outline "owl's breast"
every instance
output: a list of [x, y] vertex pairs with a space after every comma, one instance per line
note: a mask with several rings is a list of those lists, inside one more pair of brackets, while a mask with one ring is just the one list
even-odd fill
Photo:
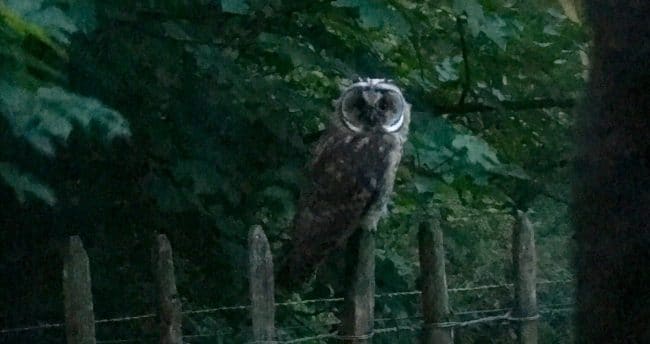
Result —
[[[370, 189], [375, 189], [380, 187], [388, 169], [395, 165], [394, 153], [401, 150], [401, 146], [397, 140], [389, 135], [376, 135], [350, 134], [335, 138], [333, 143], [322, 152], [321, 156], [313, 166], [312, 173], [314, 173], [317, 180], [325, 179], [329, 182], [340, 182], [351, 186], [360, 185]], [[326, 183], [320, 185], [330, 185]]]
[[378, 153], [378, 166], [381, 170], [381, 176], [379, 176], [380, 186], [377, 190], [376, 197], [365, 212], [360, 222], [361, 227], [370, 230], [375, 230], [380, 219], [386, 215], [387, 211], [387, 206], [393, 189], [395, 176], [402, 154], [402, 140], [391, 134], [384, 134], [371, 141]]
[[384, 212], [390, 194], [392, 190], [395, 171], [401, 156], [401, 141], [392, 135], [380, 133], [366, 133], [343, 134], [339, 133], [325, 138], [317, 149], [317, 155], [311, 167], [311, 176], [313, 192], [312, 196], [320, 202], [330, 204], [333, 208], [344, 207], [353, 207], [359, 210], [358, 217], [354, 222], [365, 227], [373, 227]]

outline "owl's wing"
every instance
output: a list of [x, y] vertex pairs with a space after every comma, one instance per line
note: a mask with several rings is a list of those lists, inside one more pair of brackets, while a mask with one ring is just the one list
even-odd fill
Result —
[[291, 282], [298, 283], [303, 282], [324, 260], [332, 250], [343, 245], [358, 227], [361, 220], [371, 205], [377, 201], [388, 165], [387, 152], [392, 144], [381, 137], [373, 137], [343, 133], [333, 133], [320, 140], [314, 151], [314, 159], [311, 164], [311, 183], [301, 196], [297, 214], [294, 221], [293, 248], [288, 257], [284, 267]]

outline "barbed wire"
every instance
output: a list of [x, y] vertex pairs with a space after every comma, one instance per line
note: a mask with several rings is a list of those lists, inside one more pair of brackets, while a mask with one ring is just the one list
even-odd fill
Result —
[[[341, 336], [336, 332], [332, 332], [334, 333], [329, 333], [299, 338], [288, 340], [280, 341], [276, 343], [289, 344], [299, 343], [323, 339], [337, 338], [343, 340], [348, 338], [350, 336]], [[367, 335], [359, 336], [359, 338], [371, 337], [375, 335], [394, 332], [405, 330], [415, 331], [420, 329], [419, 325], [414, 326], [412, 325], [405, 325], [403, 326], [398, 326], [382, 328], [374, 329], [372, 333]], [[357, 336], [353, 336], [356, 338]]]
[[[328, 339], [339, 338], [343, 340], [346, 337], [341, 336], [336, 333], [325, 333], [327, 334], [322, 334], [294, 339], [282, 341], [278, 341], [277, 343], [287, 344], [291, 344], [300, 343], [318, 340], [323, 339]], [[376, 335], [394, 332], [405, 330], [414, 331], [421, 329], [419, 325], [413, 326], [409, 326], [405, 325], [403, 326], [398, 326], [383, 328], [375, 329], [372, 333], [372, 335]]]
[[374, 319], [374, 322], [380, 322], [399, 321], [408, 320], [419, 319], [417, 320], [422, 319], [423, 316], [419, 314], [417, 315], [400, 317], [396, 317], [378, 318]]
[[[325, 302], [340, 302], [344, 301], [344, 298], [340, 297], [336, 297], [338, 298], [330, 298], [312, 299], [297, 301], [289, 301], [277, 303], [274, 305], [279, 306], [289, 306], [294, 305], [307, 304]], [[377, 294], [376, 297], [378, 296]]]
[[510, 308], [498, 308], [494, 309], [487, 309], [473, 310], [469, 310], [457, 312], [453, 312], [451, 313], [457, 316], [485, 314], [503, 312], [510, 310]]
[[[45, 323], [45, 324], [21, 327], [14, 328], [0, 329], [0, 334], [5, 334], [41, 330], [53, 328], [60, 328], [64, 326], [64, 323]], [[213, 313], [222, 311], [243, 310], [249, 309], [251, 305], [233, 305], [231, 306], [222, 306], [204, 309], [183, 311], [182, 314], [188, 315]], [[309, 304], [341, 302], [344, 300], [341, 296], [334, 298], [326, 298], [302, 300], [279, 302], [274, 305], [280, 307]], [[151, 313], [138, 315], [118, 317], [96, 320], [95, 324], [103, 324], [155, 318], [157, 314]], [[502, 288], [510, 288], [514, 285], [508, 282], [503, 284], [497, 284], [468, 287], [450, 288], [447, 292], [462, 292]], [[375, 294], [375, 298], [390, 298], [404, 296], [420, 295], [422, 291], [415, 290], [411, 291], [404, 291]], [[539, 285], [562, 284], [573, 283], [570, 278], [565, 280], [543, 281], [536, 282]]]
[[[374, 322], [391, 321], [418, 320], [418, 324], [400, 325], [375, 329], [369, 336], [408, 330], [409, 331], [417, 331], [426, 328], [446, 328], [451, 327], [456, 328], [473, 326], [492, 322], [503, 321], [525, 321], [538, 319], [540, 315], [535, 315], [527, 317], [515, 317], [511, 315], [511, 310], [507, 308], [497, 308], [499, 309], [465, 311], [456, 313], [453, 315], [468, 314], [476, 314], [500, 312], [507, 312], [499, 315], [463, 321], [453, 321], [429, 324], [422, 323], [422, 315], [415, 316], [384, 318], [380, 318], [374, 319]], [[268, 341], [264, 343], [290, 344], [301, 343], [323, 339], [342, 338], [337, 332], [333, 332], [298, 338], [285, 340]], [[545, 313], [566, 312], [573, 310], [572, 304], [553, 304], [540, 308], [539, 314]], [[233, 333], [230, 331], [223, 331], [214, 333], [187, 335], [183, 335], [183, 339], [203, 338], [227, 335]], [[116, 344], [137, 342], [142, 340], [142, 338], [134, 339], [98, 340], [97, 344]], [[304, 328], [312, 328], [305, 325], [277, 328], [278, 332], [285, 332], [289, 329]], [[338, 324], [339, 322], [325, 324], [329, 326]], [[560, 308], [554, 308], [551, 306], [560, 306]], [[248, 344], [257, 343], [255, 342], [248, 342]]]
[[5, 329], [0, 330], [0, 334], [5, 334], [19, 332], [32, 331], [53, 328], [60, 328], [64, 326], [64, 324], [62, 323], [45, 323], [45, 324], [29, 326], [13, 328]]
[[98, 344], [114, 344], [129, 343], [133, 343], [140, 342], [144, 339], [148, 339], [153, 340], [157, 339], [157, 337], [153, 337], [149, 338], [144, 338], [124, 339], [104, 340], [96, 340], [95, 343]]
[[252, 306], [248, 305], [235, 305], [231, 306], [223, 306], [211, 308], [196, 310], [192, 310], [184, 311], [180, 312], [185, 315], [198, 314], [212, 313], [221, 311], [238, 310], [243, 310], [248, 309]]
[[121, 322], [136, 320], [146, 319], [151, 318], [155, 318], [157, 314], [150, 313], [149, 314], [145, 314], [132, 316], [128, 316], [112, 318], [96, 320], [95, 323], [98, 324], [110, 323]]
[[[406, 330], [413, 331], [420, 330], [427, 327], [452, 327], [456, 328], [473, 326], [498, 321], [512, 321], [510, 322], [535, 320], [539, 318], [539, 314], [527, 317], [515, 317], [511, 315], [511, 309], [505, 308], [498, 309], [465, 311], [460, 313], [471, 314], [477, 314], [489, 312], [507, 312], [499, 315], [463, 321], [455, 321], [428, 325], [421, 322], [422, 316], [399, 317], [393, 318], [381, 318], [375, 319], [375, 322], [382, 321], [415, 320], [419, 320], [419, 324], [401, 325], [376, 329], [371, 333], [374, 335], [388, 333]], [[342, 337], [335, 333], [327, 333], [318, 335], [293, 339], [291, 340], [279, 341], [276, 343], [288, 344], [305, 342], [322, 339], [337, 338]], [[550, 313], [571, 311], [573, 307], [566, 307], [562, 308], [543, 308], [538, 313]], [[570, 304], [563, 304], [559, 306], [573, 306]], [[337, 323], [332, 323], [331, 326]], [[306, 328], [309, 326], [302, 326]]]
[[375, 334], [381, 334], [395, 332], [403, 330], [415, 331], [421, 329], [421, 325], [409, 326], [405, 326], [398, 326], [387, 328], [382, 328], [373, 330]]
[[503, 314], [494, 316], [475, 319], [455, 323], [453, 327], [465, 327], [472, 326], [480, 324], [492, 322], [506, 320], [510, 320], [510, 312]]
[[183, 339], [203, 338], [212, 337], [217, 337], [232, 334], [232, 331], [220, 331], [220, 332], [204, 334], [203, 334], [183, 335]]
[[329, 333], [325, 334], [323, 334], [307, 337], [305, 337], [289, 340], [279, 342], [285, 344], [290, 344], [299, 343], [317, 340], [322, 339], [327, 339], [336, 337], [338, 335], [335, 333]]

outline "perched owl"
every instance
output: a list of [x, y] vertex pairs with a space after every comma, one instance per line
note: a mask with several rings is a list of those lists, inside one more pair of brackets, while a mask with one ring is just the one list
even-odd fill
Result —
[[303, 283], [335, 248], [343, 246], [357, 228], [374, 231], [380, 218], [386, 213], [386, 206], [393, 187], [396, 171], [401, 158], [403, 145], [407, 137], [410, 115], [410, 107], [399, 88], [384, 79], [369, 79], [355, 83], [345, 89], [339, 99], [335, 101], [335, 111], [328, 129], [313, 149], [313, 159], [310, 164], [310, 182], [301, 195], [297, 213], [294, 220], [293, 247], [284, 264], [283, 283]]

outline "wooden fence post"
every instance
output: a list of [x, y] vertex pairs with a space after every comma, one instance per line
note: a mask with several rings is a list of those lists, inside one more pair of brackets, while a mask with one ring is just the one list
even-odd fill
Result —
[[89, 259], [79, 236], [71, 236], [64, 253], [63, 284], [66, 336], [68, 344], [96, 344], [92, 294], [91, 287], [91, 280], [89, 264]]
[[252, 324], [253, 328], [253, 340], [258, 343], [267, 342], [274, 342], [275, 338], [275, 306], [274, 287], [273, 264], [270, 248], [266, 235], [260, 226], [253, 226], [250, 231], [248, 239], [249, 251], [249, 274]]
[[536, 257], [533, 226], [525, 212], [518, 211], [517, 219], [514, 230], [513, 237], [513, 260], [515, 275], [515, 306], [513, 314], [513, 318], [517, 323], [517, 331], [518, 343], [523, 344], [536, 344], [538, 340], [538, 311], [536, 289]]
[[356, 233], [349, 239], [346, 256], [346, 289], [344, 309], [341, 320], [340, 337], [346, 343], [354, 344], [371, 343], [374, 326], [375, 263], [375, 243], [374, 232], [359, 228]]
[[153, 261], [158, 303], [158, 312], [160, 323], [160, 344], [182, 344], [182, 315], [181, 311], [182, 305], [177, 291], [174, 272], [172, 248], [165, 234], [160, 234], [155, 236], [155, 246], [153, 250]]
[[440, 215], [435, 213], [431, 221], [421, 222], [418, 234], [420, 264], [422, 284], [422, 304], [425, 327], [423, 333], [422, 344], [449, 344], [453, 343], [453, 328], [439, 325], [449, 320], [449, 307], [448, 294], [445, 270], [445, 254], [443, 244], [443, 234], [440, 222]]

